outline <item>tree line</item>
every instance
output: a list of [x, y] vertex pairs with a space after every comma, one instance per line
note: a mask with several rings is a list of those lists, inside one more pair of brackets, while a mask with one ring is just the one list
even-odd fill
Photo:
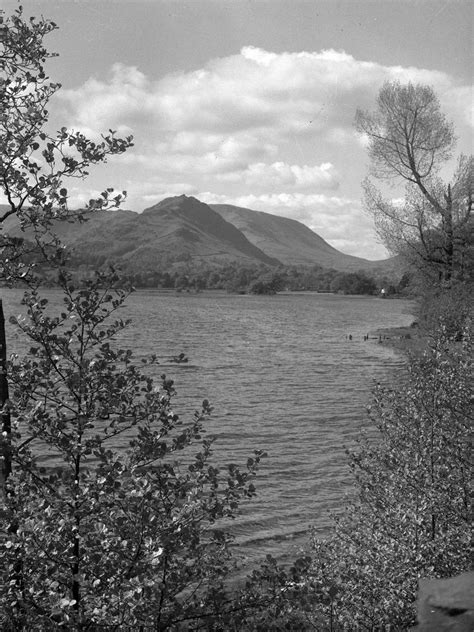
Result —
[[[410, 294], [410, 272], [401, 270], [396, 270], [386, 273], [376, 269], [372, 274], [364, 270], [352, 271], [343, 271], [316, 265], [287, 265], [271, 266], [266, 264], [230, 262], [226, 264], [210, 264], [189, 259], [181, 261], [165, 255], [161, 261], [155, 260], [152, 266], [146, 269], [133, 269], [119, 261], [99, 255], [84, 253], [78, 258], [75, 252], [70, 252], [69, 265], [72, 277], [76, 282], [93, 277], [96, 270], [105, 271], [111, 267], [120, 272], [121, 282], [139, 288], [172, 289], [180, 291], [224, 290], [231, 293], [272, 294], [281, 291], [310, 291], [348, 294], [371, 295], [378, 294], [383, 288], [386, 295]], [[41, 252], [35, 244], [18, 237], [10, 237], [10, 249], [5, 245], [1, 256], [7, 259], [11, 256], [12, 247], [17, 252], [21, 247], [23, 262], [35, 262], [37, 276], [42, 276], [44, 286], [55, 286], [55, 268], [49, 265], [47, 261], [41, 261]]]
[[[211, 265], [200, 262], [177, 262], [161, 267], [156, 261], [153, 268], [137, 271], [130, 271], [119, 262], [105, 261], [99, 268], [87, 263], [78, 263], [72, 255], [69, 261], [69, 267], [73, 281], [77, 283], [94, 277], [96, 270], [105, 271], [112, 268], [120, 272], [120, 282], [124, 285], [130, 285], [135, 288], [172, 289], [179, 291], [225, 290], [230, 293], [273, 294], [282, 291], [309, 291], [337, 293], [351, 295], [377, 295], [383, 288], [385, 296], [411, 295], [411, 275], [408, 271], [388, 273], [378, 272], [370, 274], [363, 270], [355, 271], [342, 271], [315, 265], [270, 266], [265, 264], [245, 264], [233, 262], [222, 265]], [[43, 285], [54, 287], [56, 283], [55, 270], [46, 262], [37, 262], [37, 247], [26, 248], [26, 243], [15, 237], [16, 242], [21, 243], [23, 248], [23, 262], [36, 261], [36, 272], [42, 279]], [[4, 257], [9, 257], [9, 252], [4, 248]]]
[[182, 265], [171, 271], [156, 271], [122, 275], [136, 287], [153, 287], [182, 290], [194, 290], [215, 289], [238, 293], [272, 294], [281, 291], [304, 291], [333, 292], [347, 294], [377, 294], [382, 287], [388, 288], [391, 293], [396, 293], [403, 289], [403, 284], [381, 275], [376, 278], [367, 275], [364, 271], [354, 272], [342, 272], [317, 266], [280, 266], [275, 268], [264, 265], [241, 265], [234, 263], [219, 267], [214, 267]]

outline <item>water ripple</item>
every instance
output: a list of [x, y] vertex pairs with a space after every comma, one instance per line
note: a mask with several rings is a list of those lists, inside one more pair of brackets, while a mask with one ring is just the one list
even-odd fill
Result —
[[[157, 376], [164, 371], [175, 380], [178, 394], [175, 410], [191, 414], [207, 396], [216, 408], [207, 431], [217, 437], [214, 452], [219, 462], [244, 462], [256, 447], [269, 453], [262, 465], [257, 482], [257, 498], [243, 504], [243, 514], [230, 524], [242, 554], [251, 560], [269, 553], [282, 557], [305, 540], [310, 524], [323, 533], [330, 523], [329, 512], [338, 510], [351, 486], [343, 445], [352, 446], [358, 433], [367, 423], [366, 406], [374, 379], [384, 381], [404, 360], [387, 348], [362, 338], [373, 328], [407, 325], [411, 319], [409, 302], [312, 294], [265, 297], [247, 297], [212, 294], [177, 296], [138, 291], [125, 309], [123, 316], [133, 318], [133, 326], [123, 333], [121, 343], [133, 348], [139, 358], [156, 352], [165, 361], [157, 369]], [[6, 290], [4, 298], [5, 312], [18, 312], [18, 293]], [[166, 360], [182, 351], [190, 359], [188, 364], [180, 365]], [[22, 345], [11, 330], [9, 340]]]

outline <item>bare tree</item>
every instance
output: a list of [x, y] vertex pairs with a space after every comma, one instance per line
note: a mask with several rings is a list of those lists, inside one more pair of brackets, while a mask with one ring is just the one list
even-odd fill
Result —
[[456, 141], [453, 127], [441, 110], [439, 101], [433, 90], [429, 86], [386, 82], [380, 91], [375, 112], [357, 111], [355, 128], [368, 139], [368, 150], [371, 161], [371, 174], [378, 180], [405, 182], [406, 187], [403, 201], [387, 200], [368, 177], [363, 183], [366, 208], [374, 218], [378, 234], [392, 253], [399, 254], [425, 272], [449, 283], [454, 278], [466, 279], [472, 266], [472, 249], [473, 157], [460, 156], [455, 174], [450, 183], [443, 182], [439, 175], [441, 169], [451, 157]]

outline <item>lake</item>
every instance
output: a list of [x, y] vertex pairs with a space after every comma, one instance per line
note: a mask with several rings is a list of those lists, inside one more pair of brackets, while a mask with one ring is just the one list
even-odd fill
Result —
[[[410, 301], [311, 293], [291, 293], [272, 296], [233, 295], [220, 293], [178, 294], [146, 290], [134, 292], [120, 316], [133, 318], [133, 324], [122, 335], [123, 343], [133, 349], [139, 358], [155, 352], [163, 361], [156, 371], [174, 379], [178, 393], [174, 409], [184, 419], [196, 409], [204, 398], [209, 398], [214, 408], [208, 431], [217, 437], [214, 454], [219, 461], [245, 464], [255, 448], [268, 452], [256, 480], [257, 496], [244, 505], [242, 514], [231, 525], [239, 550], [249, 562], [270, 553], [282, 560], [306, 542], [311, 525], [320, 534], [326, 533], [331, 522], [330, 513], [343, 507], [345, 493], [350, 492], [350, 474], [343, 448], [352, 446], [360, 430], [368, 424], [365, 410], [374, 380], [385, 382], [395, 368], [403, 363], [403, 357], [375, 340], [364, 341], [364, 335], [377, 327], [406, 326], [413, 320]], [[6, 318], [19, 312], [19, 291], [1, 289]], [[8, 325], [8, 352], [21, 351], [22, 343], [17, 333]], [[169, 358], [183, 352], [190, 359], [187, 364], [169, 364]], [[59, 296], [49, 292], [55, 301]]]

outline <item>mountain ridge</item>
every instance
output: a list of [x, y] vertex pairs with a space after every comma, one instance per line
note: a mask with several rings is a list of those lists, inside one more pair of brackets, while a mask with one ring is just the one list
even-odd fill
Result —
[[[340, 252], [307, 226], [296, 220], [232, 205], [208, 205], [192, 196], [181, 195], [164, 199], [138, 213], [130, 210], [96, 211], [89, 213], [87, 221], [82, 223], [56, 222], [54, 228], [78, 264], [101, 265], [107, 262], [124, 265], [131, 271], [161, 268], [183, 261], [193, 261], [216, 265], [223, 265], [234, 261], [243, 264], [257, 263], [272, 266], [283, 265], [316, 265], [344, 272], [360, 270], [370, 272], [393, 268], [393, 260], [371, 261]], [[16, 236], [22, 235], [17, 222], [12, 215], [3, 225], [4, 230]]]
[[211, 204], [210, 206], [243, 232], [249, 240], [269, 255], [279, 259], [284, 265], [321, 265], [325, 267], [339, 269], [343, 271], [371, 270], [387, 266], [390, 259], [373, 261], [343, 253], [332, 246], [303, 223], [293, 219], [264, 212], [226, 204]]

